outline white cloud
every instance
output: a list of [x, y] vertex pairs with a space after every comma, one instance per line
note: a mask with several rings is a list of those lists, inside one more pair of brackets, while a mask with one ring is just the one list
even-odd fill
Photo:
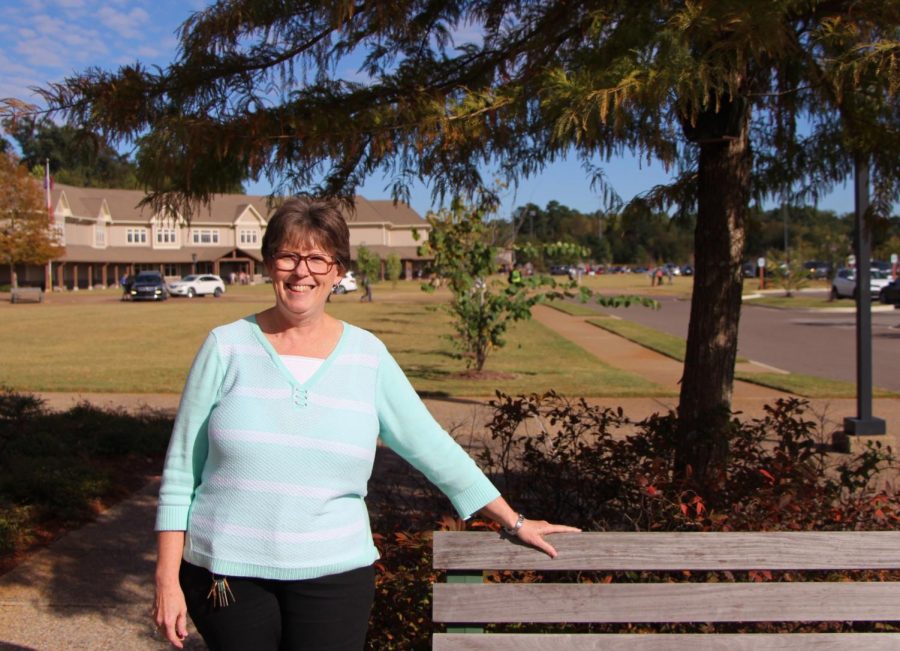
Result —
[[64, 9], [82, 9], [86, 7], [87, 3], [83, 0], [55, 0], [58, 6]]
[[51, 42], [47, 39], [41, 38], [37, 38], [19, 42], [14, 49], [24, 56], [28, 65], [47, 68], [62, 69], [67, 65], [67, 60], [59, 48], [53, 47]]
[[135, 8], [127, 12], [118, 11], [109, 7], [102, 7], [96, 14], [99, 19], [103, 24], [111, 29], [119, 36], [131, 38], [136, 38], [140, 36], [142, 32], [142, 26], [147, 23], [150, 17], [146, 11], [140, 8]]

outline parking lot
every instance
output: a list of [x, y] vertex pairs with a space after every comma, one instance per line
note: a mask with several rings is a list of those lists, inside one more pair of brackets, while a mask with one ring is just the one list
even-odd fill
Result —
[[[754, 305], [751, 301], [745, 301], [740, 324], [738, 354], [782, 370], [849, 382], [856, 382], [855, 322], [854, 303], [848, 300], [835, 302], [836, 311], [776, 309]], [[900, 309], [872, 313], [873, 379], [875, 386], [900, 392]], [[603, 311], [682, 337], [687, 337], [691, 301], [672, 297], [660, 297], [661, 310], [652, 310], [636, 306], [619, 309], [603, 309]]]

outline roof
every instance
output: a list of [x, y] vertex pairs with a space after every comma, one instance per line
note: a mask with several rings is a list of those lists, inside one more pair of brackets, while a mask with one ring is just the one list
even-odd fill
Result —
[[192, 253], [197, 255], [196, 262], [207, 262], [230, 259], [231, 251], [236, 251], [238, 257], [251, 258], [258, 262], [262, 261], [261, 252], [230, 247], [189, 247], [177, 249], [157, 249], [150, 247], [116, 247], [98, 248], [82, 245], [70, 245], [65, 247], [65, 254], [57, 260], [81, 264], [99, 263], [120, 264], [145, 263], [163, 264], [176, 263], [193, 263]]
[[[106, 200], [112, 220], [116, 222], [138, 222], [149, 223], [155, 213], [148, 207], [138, 208], [139, 203], [146, 194], [140, 190], [132, 190], [79, 187], [56, 183], [51, 195], [53, 205], [57, 205], [62, 192], [66, 197], [74, 216], [94, 219], [99, 215], [102, 202]], [[355, 196], [355, 210], [340, 208], [348, 224], [377, 223], [387, 223], [397, 226], [427, 226], [427, 222], [407, 204], [388, 200], [370, 200], [360, 196]], [[213, 197], [209, 206], [201, 206], [191, 219], [194, 224], [232, 224], [251, 205], [263, 219], [267, 220], [272, 210], [269, 206], [269, 197], [260, 195], [220, 194]], [[279, 200], [274, 199], [272, 209]]]

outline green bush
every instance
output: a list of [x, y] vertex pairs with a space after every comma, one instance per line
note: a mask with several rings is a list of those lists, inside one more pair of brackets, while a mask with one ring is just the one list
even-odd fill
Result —
[[0, 388], [0, 554], [8, 554], [29, 545], [38, 529], [76, 526], [93, 518], [101, 504], [117, 498], [140, 485], [146, 476], [157, 472], [171, 432], [172, 418], [151, 410], [134, 416], [120, 410], [102, 410], [84, 403], [63, 412], [49, 412], [39, 398]]

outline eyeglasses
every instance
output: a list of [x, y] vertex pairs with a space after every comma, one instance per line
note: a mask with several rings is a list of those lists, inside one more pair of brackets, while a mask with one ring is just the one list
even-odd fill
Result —
[[273, 257], [274, 267], [280, 271], [290, 272], [294, 271], [299, 267], [300, 263], [305, 261], [309, 273], [315, 275], [328, 274], [336, 263], [333, 258], [320, 254], [313, 254], [304, 256], [296, 253], [288, 252], [278, 252]]

